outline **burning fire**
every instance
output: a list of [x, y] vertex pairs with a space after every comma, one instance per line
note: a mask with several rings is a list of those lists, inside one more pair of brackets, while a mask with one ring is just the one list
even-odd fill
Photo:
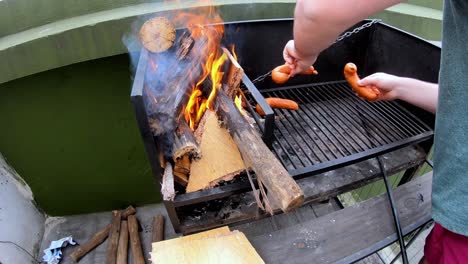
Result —
[[[207, 108], [208, 109], [214, 110], [213, 102], [216, 96], [217, 92], [221, 87], [221, 83], [224, 73], [221, 68], [228, 57], [223, 53], [220, 47], [221, 38], [224, 32], [224, 28], [223, 21], [220, 16], [216, 13], [213, 6], [210, 6], [207, 14], [182, 13], [178, 19], [183, 19], [191, 34], [191, 37], [196, 41], [202, 41], [206, 42], [206, 46], [196, 55], [201, 57], [200, 64], [193, 67], [202, 67], [202, 73], [200, 79], [193, 85], [191, 94], [188, 102], [184, 110], [184, 117], [190, 128], [194, 130]], [[209, 94], [203, 94], [208, 93], [207, 88], [209, 88]]]
[[245, 115], [246, 114], [245, 111], [243, 107], [242, 101], [242, 97], [239, 93], [238, 95], [236, 95], [234, 102], [236, 106], [242, 115]]

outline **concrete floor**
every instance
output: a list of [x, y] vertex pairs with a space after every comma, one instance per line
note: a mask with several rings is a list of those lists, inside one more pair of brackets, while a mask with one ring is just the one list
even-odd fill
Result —
[[[98, 213], [61, 217], [47, 219], [45, 227], [45, 231], [41, 247], [39, 259], [42, 259], [43, 254], [43, 250], [49, 246], [51, 241], [59, 239], [68, 236], [72, 236], [74, 240], [80, 243], [84, 243], [98, 231], [111, 222], [111, 212]], [[163, 204], [155, 204], [137, 208], [137, 217], [143, 229], [140, 233], [140, 237], [142, 244], [144, 254], [146, 259], [149, 259], [149, 253], [151, 249], [150, 241], [152, 230], [152, 220], [154, 215], [162, 213], [165, 217], [165, 239], [169, 239], [178, 236], [174, 231], [167, 215]], [[86, 264], [105, 263], [105, 254], [107, 247], [107, 241], [104, 242], [85, 256], [78, 262], [81, 264]], [[74, 263], [69, 256], [78, 246], [70, 245], [63, 249], [63, 258], [60, 264], [69, 264]], [[129, 245], [129, 263], [132, 263], [133, 259]]]

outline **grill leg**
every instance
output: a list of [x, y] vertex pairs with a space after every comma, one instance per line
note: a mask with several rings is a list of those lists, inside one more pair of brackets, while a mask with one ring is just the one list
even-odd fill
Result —
[[387, 173], [385, 169], [381, 160], [380, 156], [378, 156], [377, 159], [380, 169], [382, 173], [384, 182], [385, 184], [387, 195], [389, 200], [396, 229], [399, 242], [401, 251], [402, 259], [404, 264], [409, 264], [407, 256], [406, 247], [404, 242], [403, 235], [398, 215], [398, 213], [393, 197], [392, 188], [389, 183]]
[[166, 208], [168, 215], [171, 221], [173, 227], [176, 233], [179, 233], [180, 231], [180, 222], [178, 218], [177, 213], [174, 206], [174, 203], [170, 201], [164, 201], [164, 204]]

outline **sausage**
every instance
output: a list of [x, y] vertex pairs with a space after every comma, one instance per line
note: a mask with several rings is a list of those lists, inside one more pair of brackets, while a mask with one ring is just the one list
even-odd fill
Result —
[[[287, 64], [285, 64], [277, 67], [273, 69], [272, 74], [272, 80], [276, 83], [278, 84], [282, 84], [288, 81], [290, 77], [291, 69]], [[318, 73], [313, 66], [310, 66], [310, 68], [301, 72], [300, 74], [305, 74], [307, 75], [312, 74], [317, 75]]]
[[[285, 109], [292, 110], [298, 110], [299, 106], [298, 105], [295, 101], [287, 99], [279, 98], [275, 97], [271, 97], [265, 99], [268, 104], [273, 108]], [[258, 113], [262, 116], [266, 115], [265, 114], [261, 107], [257, 103], [256, 109]]]
[[360, 79], [357, 73], [357, 67], [355, 64], [351, 63], [347, 63], [344, 68], [344, 75], [347, 81], [352, 88], [358, 95], [359, 96], [369, 101], [374, 101], [378, 99], [380, 97], [381, 93], [379, 89], [374, 86], [361, 86], [357, 84]]

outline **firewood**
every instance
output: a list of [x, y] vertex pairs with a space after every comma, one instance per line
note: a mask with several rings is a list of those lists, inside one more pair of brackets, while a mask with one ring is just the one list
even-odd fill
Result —
[[178, 41], [179, 45], [179, 47], [176, 53], [176, 57], [180, 60], [184, 59], [189, 53], [193, 46], [194, 42], [193, 38], [191, 37], [187, 31], [184, 31]]
[[165, 169], [163, 175], [162, 183], [161, 188], [161, 192], [165, 201], [171, 201], [175, 198], [174, 179], [172, 166], [170, 162], [166, 162]]
[[185, 187], [188, 185], [189, 179], [188, 175], [178, 171], [173, 170], [174, 180], [176, 182], [182, 186]]
[[116, 210], [112, 212], [113, 216], [109, 236], [109, 240], [107, 249], [106, 254], [106, 264], [114, 264], [116, 263], [117, 255], [118, 244], [120, 232], [121, 220], [121, 212]]
[[122, 220], [121, 223], [120, 231], [120, 235], [118, 243], [117, 258], [116, 263], [119, 264], [127, 264], [128, 258], [128, 237], [129, 239], [128, 232], [128, 224], [126, 220]]
[[229, 73], [228, 71], [227, 79], [226, 83], [228, 88], [227, 91], [228, 96], [233, 100], [235, 96], [238, 89], [239, 89], [240, 85], [244, 72], [243, 68], [242, 68], [232, 54], [225, 48], [223, 48], [223, 52], [228, 56], [230, 64]]
[[74, 251], [70, 254], [70, 258], [75, 262], [77, 262], [88, 253], [103, 242], [105, 241], [109, 234], [109, 232], [111, 228], [111, 224], [108, 224], [107, 226], [100, 230], [89, 240], [85, 243], [81, 245]]
[[177, 129], [175, 133], [175, 137], [174, 142], [172, 148], [173, 148], [172, 153], [173, 160], [176, 161], [187, 155], [197, 159], [201, 158], [201, 152], [195, 138], [193, 133], [187, 124], [184, 120], [180, 120]]
[[125, 210], [121, 212], [121, 218], [122, 220], [126, 220], [129, 215], [133, 215], [136, 214], [136, 210], [133, 206], [129, 205], [131, 206], [128, 206]]
[[232, 100], [225, 92], [229, 87], [224, 89], [220, 89], [216, 98], [216, 112], [220, 120], [223, 121], [232, 137], [237, 145], [245, 161], [249, 163], [252, 169], [268, 190], [268, 196], [270, 196], [279, 203], [277, 206], [286, 212], [298, 207], [304, 202], [304, 194], [298, 185], [270, 150], [264, 143], [261, 138], [255, 131], [246, 121], [234, 104]]
[[152, 241], [153, 242], [158, 242], [164, 240], [164, 216], [160, 214], [158, 214], [153, 219]]
[[134, 262], [136, 264], [145, 264], [145, 261], [141, 245], [141, 241], [139, 235], [138, 226], [138, 221], [134, 214], [128, 217], [128, 227], [130, 239], [131, 249], [133, 254]]
[[173, 24], [168, 20], [164, 17], [155, 17], [145, 22], [142, 26], [140, 30], [139, 35], [140, 40], [145, 48], [152, 52], [162, 52], [168, 50], [173, 44], [176, 36], [176, 32]]
[[188, 155], [184, 155], [182, 158], [176, 161], [175, 160], [175, 164], [174, 171], [177, 171], [185, 174], [188, 175], [190, 171], [190, 166], [191, 162], [189, 157]]
[[196, 133], [201, 135], [200, 147], [203, 154], [202, 159], [191, 162], [189, 182], [185, 191], [192, 192], [216, 186], [219, 182], [232, 180], [235, 176], [240, 174], [245, 168], [238, 149], [231, 136], [225, 128], [220, 126], [217, 118], [214, 112], [208, 109], [205, 114], [206, 120], [203, 120], [203, 124], [198, 128]]

